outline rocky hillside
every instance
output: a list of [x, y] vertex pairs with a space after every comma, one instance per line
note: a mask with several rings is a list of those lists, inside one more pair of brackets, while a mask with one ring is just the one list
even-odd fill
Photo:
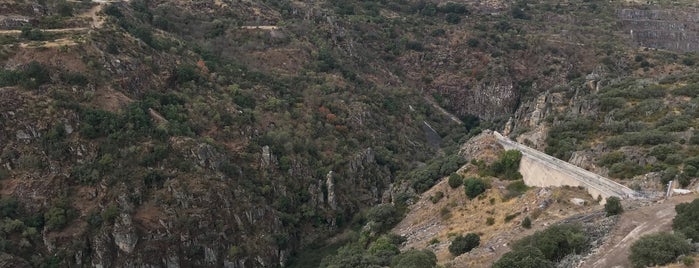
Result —
[[[377, 204], [392, 203], [404, 210], [416, 197], [465, 163], [455, 148], [485, 127], [510, 128], [510, 133], [562, 157], [579, 156], [598, 139], [550, 135], [566, 129], [564, 114], [594, 116], [593, 122], [623, 124], [605, 106], [631, 113], [640, 97], [607, 94], [614, 107], [597, 98], [608, 86], [638, 84], [645, 89], [647, 82], [622, 83], [625, 77], [677, 78], [666, 83], [671, 91], [690, 81], [694, 57], [672, 52], [636, 51], [618, 13], [636, 4], [585, 1], [580, 3], [541, 1], [311, 1], [167, 1], [149, 0], [115, 1], [0, 1], [0, 167], [1, 259], [12, 266], [132, 266], [277, 267], [304, 261], [305, 252], [325, 245], [327, 238], [366, 222], [359, 212]], [[654, 164], [634, 151], [619, 163]], [[587, 164], [608, 151], [603, 148], [584, 158]], [[463, 124], [444, 114], [438, 104], [455, 114]], [[679, 137], [691, 126], [669, 129]], [[688, 153], [694, 148], [685, 143], [679, 146]], [[673, 98], [678, 103], [694, 95]], [[623, 122], [635, 130], [638, 122]], [[313, 266], [320, 261], [309, 257]]]

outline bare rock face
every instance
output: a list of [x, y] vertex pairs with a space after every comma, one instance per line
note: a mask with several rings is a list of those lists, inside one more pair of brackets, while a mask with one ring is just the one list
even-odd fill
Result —
[[113, 238], [116, 245], [120, 250], [126, 253], [132, 253], [134, 250], [138, 241], [138, 236], [135, 232], [135, 229], [132, 222], [131, 216], [123, 212], [115, 224], [112, 233]]
[[6, 253], [1, 253], [0, 256], [0, 268], [25, 268], [31, 267], [31, 265], [23, 259]]
[[688, 52], [699, 51], [699, 15], [699, 10], [691, 9], [678, 10], [676, 9], [623, 9], [619, 11], [618, 15], [623, 25], [635, 43], [640, 46], [684, 52]]
[[326, 182], [328, 193], [327, 199], [328, 203], [328, 205], [334, 210], [338, 209], [337, 208], [337, 202], [335, 192], [335, 185], [333, 175], [333, 171], [329, 171], [327, 175], [326, 176]]

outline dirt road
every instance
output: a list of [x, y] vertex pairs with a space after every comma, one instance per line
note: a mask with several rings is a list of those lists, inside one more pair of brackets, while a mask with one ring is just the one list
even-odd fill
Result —
[[671, 231], [672, 220], [676, 214], [674, 208], [676, 204], [690, 202], [699, 196], [695, 194], [683, 196], [676, 196], [661, 203], [630, 210], [623, 213], [617, 225], [612, 232], [608, 241], [586, 260], [581, 267], [586, 268], [609, 267], [631, 267], [628, 258], [630, 251], [630, 246], [643, 235], [663, 231]]

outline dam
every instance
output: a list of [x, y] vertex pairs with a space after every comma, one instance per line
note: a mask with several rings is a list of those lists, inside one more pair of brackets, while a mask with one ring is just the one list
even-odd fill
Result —
[[602, 197], [602, 204], [607, 198], [613, 196], [623, 199], [640, 197], [640, 194], [629, 188], [614, 181], [561, 160], [514, 141], [504, 136], [497, 132], [493, 132], [497, 142], [507, 150], [517, 150], [522, 152], [522, 157], [519, 170], [526, 185], [538, 187], [558, 187], [562, 186], [581, 187], [585, 188], [590, 195], [594, 198]]

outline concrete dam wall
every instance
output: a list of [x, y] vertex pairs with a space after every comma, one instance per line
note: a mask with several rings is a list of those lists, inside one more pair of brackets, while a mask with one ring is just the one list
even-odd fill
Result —
[[604, 199], [611, 196], [615, 196], [621, 199], [639, 197], [638, 193], [627, 187], [601, 176], [526, 146], [513, 141], [497, 132], [493, 133], [499, 143], [507, 150], [517, 150], [522, 152], [522, 158], [520, 164], [520, 172], [523, 176], [525, 184], [538, 187], [576, 186], [580, 186], [586, 189], [590, 195], [596, 198], [600, 196]]

